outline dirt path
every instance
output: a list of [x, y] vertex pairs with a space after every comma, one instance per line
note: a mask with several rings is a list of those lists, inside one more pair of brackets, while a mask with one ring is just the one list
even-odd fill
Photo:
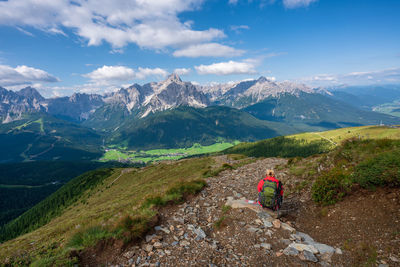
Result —
[[121, 176], [134, 170], [133, 168], [126, 168], [128, 169], [123, 169], [119, 175], [119, 176], [114, 179], [109, 185], [110, 186], [118, 180]]
[[[258, 182], [265, 175], [265, 170], [286, 163], [286, 159], [268, 158], [247, 165], [237, 169], [224, 171], [217, 177], [208, 178], [208, 186], [200, 194], [177, 206], [166, 207], [160, 211], [160, 222], [141, 243], [122, 252], [120, 256], [102, 264], [111, 265], [118, 263], [119, 266], [277, 266], [312, 266], [318, 264], [329, 266], [332, 256], [336, 259], [335, 252], [328, 254], [325, 258], [321, 257], [322, 253], [309, 251], [322, 244], [315, 242], [314, 246], [309, 247], [302, 236], [297, 235], [292, 223], [285, 218], [281, 221], [272, 219], [266, 212], [255, 212], [247, 208], [239, 209], [231, 209], [225, 205], [228, 198], [238, 199], [242, 198], [251, 199], [257, 199], [256, 187]], [[277, 176], [284, 182], [291, 178], [285, 173], [277, 171]], [[291, 248], [291, 244], [298, 244], [297, 249]], [[95, 262], [95, 254], [91, 262]], [[221, 161], [228, 160], [222, 157]], [[306, 239], [310, 237], [303, 235]], [[338, 261], [336, 265], [341, 265]]]

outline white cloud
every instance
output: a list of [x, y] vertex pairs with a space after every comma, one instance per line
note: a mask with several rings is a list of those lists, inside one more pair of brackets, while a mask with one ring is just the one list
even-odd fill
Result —
[[216, 63], [209, 65], [203, 65], [195, 66], [196, 71], [200, 74], [202, 75], [209, 74], [224, 75], [239, 74], [252, 74], [256, 73], [255, 66], [255, 64], [250, 61], [245, 62], [229, 61], [228, 62], [224, 62]]
[[247, 25], [232, 25], [231, 24], [230, 29], [233, 31], [237, 33], [239, 33], [243, 30], [248, 30], [251, 28]]
[[174, 70], [174, 74], [175, 73], [179, 75], [186, 75], [190, 73], [191, 72], [191, 68], [178, 68]]
[[159, 68], [153, 68], [155, 69], [147, 68], [143, 68], [139, 67], [137, 72], [135, 74], [135, 78], [138, 79], [144, 79], [148, 77], [149, 76], [153, 76], [164, 77], [168, 75], [168, 73], [166, 70]]
[[181, 47], [206, 42], [225, 37], [223, 31], [211, 28], [203, 30], [193, 30], [191, 22], [181, 22], [178, 16], [181, 12], [194, 10], [202, 4], [203, 0], [144, 0], [77, 0], [73, 1], [57, 0], [10, 0], [8, 1], [0, 1], [0, 25], [5, 25], [19, 27], [29, 26], [43, 31], [65, 35], [63, 28], [68, 29], [78, 36], [87, 41], [88, 45], [100, 45], [103, 41], [111, 44], [113, 48], [121, 48], [130, 43], [134, 43], [141, 47], [159, 50], [169, 47]]
[[321, 74], [310, 77], [303, 78], [302, 81], [312, 84], [317, 85], [335, 85], [339, 84], [360, 85], [364, 84], [385, 83], [400, 83], [400, 68], [390, 68], [382, 70], [374, 71], [352, 72], [345, 74]]
[[232, 5], [236, 5], [238, 2], [238, 0], [229, 0], [228, 3]]
[[244, 50], [240, 50], [227, 46], [216, 43], [204, 43], [206, 44], [202, 44], [192, 45], [188, 47], [178, 50], [177, 50], [172, 54], [176, 57], [227, 57], [238, 56], [242, 55], [245, 51]]
[[56, 82], [60, 81], [58, 78], [50, 74], [43, 70], [30, 67], [23, 65], [15, 68], [5, 65], [0, 65], [0, 86], [10, 86], [23, 85], [27, 85], [40, 82]]
[[102, 67], [97, 69], [87, 74], [83, 75], [83, 76], [95, 81], [105, 80], [106, 81], [125, 81], [134, 79], [135, 73], [133, 69], [122, 66], [104, 66]]
[[283, 3], [286, 8], [292, 8], [305, 7], [309, 5], [314, 2], [319, 1], [317, 0], [283, 0]]
[[16, 29], [24, 34], [29, 36], [34, 37], [34, 36], [35, 35], [30, 32], [19, 27], [16, 27]]
[[97, 69], [87, 74], [82, 75], [88, 78], [94, 82], [98, 85], [116, 84], [114, 82], [130, 81], [134, 79], [144, 79], [150, 76], [157, 76], [164, 77], [169, 73], [161, 68], [145, 68], [139, 67], [137, 71], [127, 67], [121, 66], [104, 66]]

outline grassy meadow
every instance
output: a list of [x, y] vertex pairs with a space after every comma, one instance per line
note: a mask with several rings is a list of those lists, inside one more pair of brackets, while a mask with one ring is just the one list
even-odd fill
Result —
[[212, 145], [207, 146], [203, 146], [199, 144], [195, 144], [191, 147], [187, 148], [165, 149], [158, 149], [143, 151], [127, 151], [126, 149], [119, 147], [112, 147], [108, 148], [103, 156], [100, 160], [103, 161], [119, 161], [121, 160], [135, 162], [144, 162], [146, 163], [155, 161], [170, 160], [177, 160], [187, 156], [198, 155], [217, 152], [224, 150], [240, 143], [239, 141], [232, 142], [234, 143], [224, 142], [216, 143]]
[[335, 146], [339, 144], [345, 140], [350, 138], [371, 139], [382, 139], [386, 138], [391, 139], [400, 139], [400, 128], [394, 128], [386, 126], [363, 126], [359, 127], [343, 128], [327, 131], [321, 132], [310, 132], [292, 135], [287, 138], [303, 139], [301, 140], [311, 141], [324, 140], [328, 141]]

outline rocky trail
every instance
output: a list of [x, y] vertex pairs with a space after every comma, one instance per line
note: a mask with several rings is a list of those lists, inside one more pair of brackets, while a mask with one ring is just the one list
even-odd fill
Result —
[[[347, 258], [340, 248], [336, 247], [332, 244], [323, 244], [312, 238], [311, 234], [299, 231], [295, 221], [300, 209], [296, 208], [288, 215], [279, 219], [272, 218], [269, 213], [259, 208], [252, 209], [243, 207], [233, 208], [226, 205], [233, 201], [241, 199], [256, 199], [257, 195], [256, 188], [257, 183], [265, 175], [265, 170], [286, 163], [286, 159], [266, 158], [233, 170], [226, 170], [222, 172], [218, 176], [207, 179], [208, 185], [202, 192], [180, 205], [166, 207], [161, 210], [158, 225], [139, 243], [134, 246], [127, 248], [116, 256], [105, 253], [99, 255], [93, 252], [92, 258], [85, 261], [84, 265], [96, 265], [100, 263], [110, 266], [346, 266]], [[292, 177], [282, 170], [276, 172], [278, 178], [282, 180], [283, 184], [290, 184]], [[284, 205], [295, 207], [306, 201], [299, 196], [287, 201]], [[235, 163], [227, 157], [219, 158], [230, 164]]]

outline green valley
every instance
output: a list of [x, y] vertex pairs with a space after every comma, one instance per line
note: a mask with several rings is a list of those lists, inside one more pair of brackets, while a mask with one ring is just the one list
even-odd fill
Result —
[[113, 161], [136, 162], [142, 162], [146, 163], [150, 162], [166, 160], [175, 160], [190, 156], [212, 153], [221, 151], [238, 144], [240, 141], [236, 141], [232, 143], [226, 142], [216, 143], [208, 146], [204, 146], [197, 143], [192, 146], [188, 148], [164, 149], [158, 149], [139, 151], [130, 151], [126, 149], [110, 146], [112, 147], [107, 148], [105, 153], [100, 159], [100, 161]]

